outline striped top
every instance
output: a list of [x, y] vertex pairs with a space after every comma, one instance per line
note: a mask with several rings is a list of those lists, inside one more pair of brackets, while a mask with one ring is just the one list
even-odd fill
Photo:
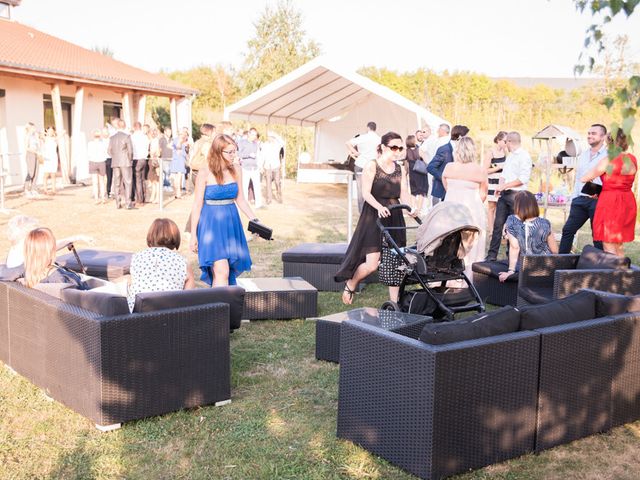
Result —
[[522, 256], [526, 254], [552, 254], [547, 242], [549, 236], [552, 232], [549, 220], [539, 217], [526, 221], [522, 221], [517, 215], [510, 215], [505, 222], [505, 229], [507, 233], [515, 237], [518, 241], [520, 249], [516, 270], [520, 268]]
[[[488, 201], [497, 202], [498, 199], [495, 195], [495, 188], [498, 184], [502, 169], [498, 171], [493, 173], [488, 174], [488, 194], [487, 199]], [[491, 164], [497, 166], [502, 164], [506, 161], [506, 156], [491, 159]]]

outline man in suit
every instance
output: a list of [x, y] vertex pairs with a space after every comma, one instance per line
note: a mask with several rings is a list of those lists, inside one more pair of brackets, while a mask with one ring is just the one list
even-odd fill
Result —
[[[432, 188], [432, 205], [436, 205], [440, 201], [444, 200], [446, 192], [442, 183], [442, 174], [446, 165], [453, 161], [453, 146], [451, 142], [448, 142], [437, 149], [427, 168], [429, 174], [433, 177]], [[451, 141], [456, 141], [467, 134], [469, 130], [466, 126], [460, 125], [455, 125], [451, 131]]]
[[111, 165], [113, 172], [113, 179], [115, 190], [116, 207], [119, 209], [125, 204], [127, 209], [134, 209], [133, 202], [131, 201], [132, 185], [132, 173], [133, 147], [130, 135], [125, 131], [126, 123], [120, 118], [117, 123], [118, 131], [110, 139], [108, 149], [108, 154], [112, 161]]

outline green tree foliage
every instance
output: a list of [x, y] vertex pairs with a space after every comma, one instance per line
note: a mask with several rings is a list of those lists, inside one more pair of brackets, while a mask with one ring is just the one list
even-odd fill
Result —
[[114, 57], [114, 51], [110, 48], [107, 46], [95, 46], [90, 49], [93, 51], [112, 58]]
[[274, 9], [267, 5], [254, 25], [255, 29], [255, 36], [248, 41], [244, 63], [240, 74], [243, 94], [249, 94], [292, 71], [320, 54], [319, 45], [313, 40], [307, 38], [303, 25], [302, 13], [295, 8], [291, 0], [280, 1]]

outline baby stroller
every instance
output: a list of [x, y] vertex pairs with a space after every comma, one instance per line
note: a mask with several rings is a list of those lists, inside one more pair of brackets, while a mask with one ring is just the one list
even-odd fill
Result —
[[[464, 257], [475, 242], [479, 232], [478, 227], [474, 226], [470, 211], [465, 205], [449, 202], [443, 202], [435, 206], [422, 221], [416, 217], [419, 226], [409, 227], [385, 227], [378, 218], [377, 224], [383, 235], [383, 239], [400, 260], [398, 269], [404, 273], [399, 289], [398, 302], [385, 302], [381, 309], [431, 316], [435, 319], [453, 320], [456, 313], [470, 311], [484, 312], [485, 307], [476, 289], [464, 272]], [[417, 229], [417, 243], [414, 247], [400, 248], [388, 231], [401, 228], [410, 229]], [[401, 204], [388, 207], [390, 209], [411, 209], [408, 205]]]

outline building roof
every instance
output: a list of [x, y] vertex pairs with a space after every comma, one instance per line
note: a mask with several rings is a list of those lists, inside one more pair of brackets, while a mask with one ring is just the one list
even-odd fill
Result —
[[322, 121], [330, 120], [363, 101], [372, 95], [376, 95], [407, 110], [415, 113], [417, 118], [422, 119], [431, 125], [436, 125], [445, 121], [394, 91], [357, 73], [336, 68], [327, 57], [318, 57], [225, 109], [225, 119], [241, 119], [258, 122], [313, 126]]
[[197, 93], [197, 91], [162, 75], [148, 72], [116, 60], [100, 53], [89, 50], [14, 21], [0, 19], [0, 71], [23, 76], [52, 79], [67, 80], [80, 83], [125, 88], [154, 95], [189, 95]]

